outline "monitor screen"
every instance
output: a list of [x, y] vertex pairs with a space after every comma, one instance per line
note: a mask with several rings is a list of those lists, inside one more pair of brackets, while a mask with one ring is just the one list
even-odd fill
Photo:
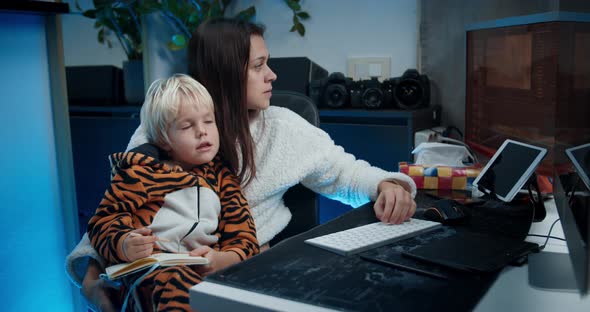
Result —
[[473, 185], [490, 194], [494, 194], [499, 198], [507, 202], [511, 201], [531, 175], [540, 162], [546, 154], [546, 149], [523, 143], [511, 140], [506, 140], [501, 146], [474, 181]]
[[566, 153], [568, 157], [569, 157], [577, 172], [579, 177], [589, 190], [590, 188], [590, 143], [566, 149]]

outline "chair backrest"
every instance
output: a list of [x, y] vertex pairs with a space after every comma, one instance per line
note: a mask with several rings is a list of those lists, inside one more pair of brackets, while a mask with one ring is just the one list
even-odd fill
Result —
[[[319, 224], [319, 214], [318, 195], [300, 184], [290, 188], [284, 196], [285, 205], [289, 208], [293, 216], [288, 226], [271, 241], [271, 246], [284, 239], [311, 229]], [[273, 90], [273, 94], [271, 98], [271, 105], [288, 108], [301, 116], [313, 125], [319, 128], [319, 113], [316, 106], [310, 98], [303, 94], [297, 92], [280, 90], [278, 91]]]
[[314, 126], [319, 127], [320, 123], [318, 110], [316, 106], [313, 102], [311, 98], [299, 92], [279, 90], [273, 90], [273, 94], [271, 98], [271, 105], [276, 106], [288, 108], [301, 116]]

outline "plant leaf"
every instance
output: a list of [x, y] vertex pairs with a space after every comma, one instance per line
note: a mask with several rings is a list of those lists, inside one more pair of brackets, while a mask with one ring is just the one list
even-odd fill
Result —
[[82, 12], [82, 15], [86, 17], [94, 19], [97, 18], [97, 10], [93, 9], [92, 9], [90, 10], [89, 10]]
[[167, 46], [170, 50], [174, 51], [178, 51], [183, 49], [187, 46], [185, 45], [180, 46], [171, 41], [170, 40], [167, 44]]
[[191, 14], [188, 19], [188, 23], [192, 25], [200, 24], [198, 23], [200, 22], [199, 13], [196, 11], [192, 13]]
[[310, 18], [310, 16], [307, 12], [303, 11], [302, 12], [298, 12], [296, 15], [301, 18], [301, 19], [306, 20]]
[[231, 4], [232, 0], [222, 0], [222, 2], [224, 9]]
[[81, 12], [83, 11], [78, 1], [79, 0], [75, 0], [75, 6], [77, 10]]
[[186, 38], [184, 35], [180, 34], [176, 34], [172, 36], [171, 41], [174, 45], [179, 46], [185, 46], [187, 42]]
[[219, 0], [214, 0], [208, 12], [207, 17], [210, 18], [220, 17], [223, 16], [222, 13], [221, 2], [220, 4]]
[[104, 28], [102, 28], [98, 31], [97, 38], [98, 42], [102, 44], [104, 44], [105, 41], [104, 40], [105, 35], [104, 34]]
[[235, 17], [237, 19], [245, 21], [251, 21], [256, 14], [256, 10], [254, 6], [250, 6], [250, 7], [246, 9], [239, 12]]
[[303, 37], [305, 34], [305, 26], [301, 23], [299, 23], [294, 26], [296, 27], [298, 34], [299, 32], [299, 35]]
[[301, 7], [298, 1], [290, 0], [286, 0], [288, 6], [294, 11], [300, 11], [301, 9]]

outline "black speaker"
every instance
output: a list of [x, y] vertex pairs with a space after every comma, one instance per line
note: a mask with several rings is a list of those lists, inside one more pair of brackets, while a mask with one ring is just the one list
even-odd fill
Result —
[[281, 57], [279, 58], [270, 58], [268, 62], [269, 67], [274, 71], [277, 76], [277, 80], [273, 84], [273, 89], [295, 91], [309, 96], [309, 81], [321, 79], [328, 76], [329, 72], [306, 57]]
[[66, 78], [68, 98], [71, 105], [86, 106], [116, 106], [125, 104], [124, 96], [123, 73], [122, 69], [114, 66], [106, 65], [101, 65], [97, 66], [70, 66], [66, 67]]

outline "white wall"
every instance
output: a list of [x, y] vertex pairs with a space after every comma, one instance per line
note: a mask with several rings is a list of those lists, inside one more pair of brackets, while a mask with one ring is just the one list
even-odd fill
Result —
[[[113, 65], [122, 68], [122, 64], [126, 57], [125, 53], [116, 40], [113, 43], [113, 48], [109, 49], [106, 45], [99, 44], [97, 37], [98, 32], [94, 27], [94, 21], [79, 14], [73, 13], [77, 11], [74, 0], [64, 0], [69, 3], [71, 14], [62, 14], [62, 29], [65, 65], [68, 66], [94, 65]], [[93, 8], [92, 0], [79, 0], [81, 7], [85, 10]]]
[[248, 7], [244, 3], [255, 3], [257, 8], [257, 21], [267, 25], [266, 40], [271, 56], [306, 56], [330, 72], [338, 71], [347, 72], [347, 58], [372, 56], [383, 57], [391, 57], [391, 72], [393, 76], [401, 75], [405, 69], [417, 67], [418, 14], [417, 0], [397, 0], [393, 1], [379, 0], [356, 1], [352, 0], [301, 0], [303, 9], [310, 13], [311, 18], [305, 22], [306, 30], [305, 38], [290, 32], [292, 14], [283, 1], [248, 1], [242, 0], [238, 2], [242, 8]]
[[[295, 33], [290, 33], [292, 14], [284, 2], [277, 0], [236, 0], [233, 10], [243, 9], [253, 4], [257, 10], [257, 21], [267, 26], [266, 39], [272, 57], [307, 56], [330, 72], [339, 71], [346, 72], [347, 58], [352, 57], [364, 57], [368, 56], [391, 57], [391, 76], [399, 76], [406, 68], [415, 68], [417, 64], [418, 16], [418, 0], [370, 0], [364, 1], [342, 0], [301, 0], [302, 8], [311, 14], [311, 19], [304, 22], [307, 30], [305, 37], [301, 37]], [[108, 64], [121, 67], [126, 54], [117, 45], [111, 50], [97, 42], [97, 32], [93, 27], [93, 21], [79, 15], [72, 14], [63, 18], [64, 51], [66, 65], [99, 65]], [[161, 65], [154, 65], [162, 55], [161, 51], [150, 56], [151, 66], [156, 68], [155, 72], [148, 75], [149, 79], [160, 75]], [[91, 8], [91, 0], [80, 0], [83, 9]], [[162, 46], [165, 41], [161, 42], [147, 42], [152, 46], [157, 45]], [[75, 11], [74, 1], [66, 0]]]

